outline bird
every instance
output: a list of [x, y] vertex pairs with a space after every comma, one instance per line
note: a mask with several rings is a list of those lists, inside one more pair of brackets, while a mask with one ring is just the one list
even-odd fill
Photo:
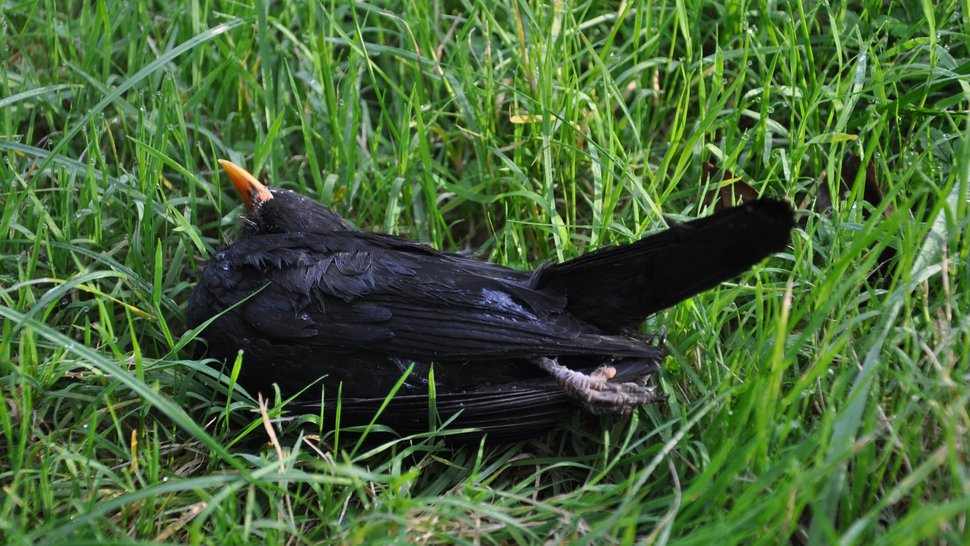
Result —
[[267, 187], [240, 166], [225, 160], [220, 161], [246, 207], [242, 238], [211, 256], [189, 301], [188, 328], [203, 327], [207, 356], [218, 362], [231, 362], [241, 350], [244, 361], [237, 381], [250, 392], [279, 392], [297, 407], [340, 408], [342, 424], [366, 424], [374, 420], [404, 434], [423, 432], [436, 422], [462, 429], [461, 438], [513, 441], [543, 433], [580, 409], [593, 414], [628, 413], [638, 406], [664, 399], [650, 382], [664, 361], [663, 334], [644, 336], [635, 332], [648, 316], [736, 276], [788, 245], [794, 222], [792, 207], [782, 200], [761, 199], [672, 227], [632, 243], [602, 248], [561, 263], [547, 263], [532, 271], [517, 270], [391, 235], [356, 230], [326, 205], [291, 190]]

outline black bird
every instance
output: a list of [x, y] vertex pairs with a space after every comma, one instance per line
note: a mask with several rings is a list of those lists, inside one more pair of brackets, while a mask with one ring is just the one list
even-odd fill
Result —
[[354, 231], [328, 207], [291, 191], [266, 188], [240, 166], [221, 161], [248, 208], [243, 239], [213, 256], [189, 302], [190, 329], [223, 312], [203, 332], [211, 358], [231, 361], [241, 349], [245, 355], [239, 382], [250, 391], [271, 392], [275, 383], [283, 395], [320, 403], [322, 384], [324, 405], [334, 408], [339, 391], [343, 424], [368, 423], [396, 384], [404, 380], [379, 420], [404, 433], [428, 430], [430, 393], [440, 420], [454, 417], [453, 426], [476, 428], [496, 441], [535, 436], [581, 407], [594, 413], [627, 413], [637, 405], [661, 399], [644, 381], [658, 369], [663, 356], [661, 345], [629, 334], [649, 315], [733, 277], [787, 245], [794, 220], [790, 205], [765, 198], [674, 227], [631, 244], [601, 249], [572, 260], [526, 272], [435, 249], [394, 236]]

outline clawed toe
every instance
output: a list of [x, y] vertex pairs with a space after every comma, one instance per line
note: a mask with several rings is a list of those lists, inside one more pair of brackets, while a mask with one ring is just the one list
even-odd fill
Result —
[[611, 413], [629, 414], [635, 406], [664, 400], [663, 396], [656, 394], [655, 388], [632, 382], [616, 383], [609, 382], [616, 374], [616, 370], [611, 366], [605, 365], [601, 366], [588, 375], [568, 368], [547, 357], [536, 357], [534, 363], [555, 378], [569, 396], [579, 401], [585, 410], [597, 415]]
[[616, 376], [616, 369], [612, 366], [611, 366], [605, 364], [600, 366], [589, 375], [590, 380], [598, 382], [603, 381], [608, 381], [612, 379]]

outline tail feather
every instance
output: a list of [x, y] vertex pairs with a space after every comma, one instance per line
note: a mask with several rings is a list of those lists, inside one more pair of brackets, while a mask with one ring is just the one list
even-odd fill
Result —
[[679, 225], [631, 244], [602, 249], [569, 261], [539, 269], [533, 279], [534, 287], [564, 293], [569, 301], [567, 307], [572, 314], [610, 333], [638, 325], [648, 316], [740, 274], [772, 253], [782, 251], [789, 241], [794, 219], [791, 206], [783, 201], [762, 199]]

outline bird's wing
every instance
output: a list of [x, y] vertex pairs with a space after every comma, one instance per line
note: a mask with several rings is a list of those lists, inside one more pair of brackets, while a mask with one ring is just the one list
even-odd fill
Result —
[[[439, 392], [434, 400], [434, 408], [441, 422], [450, 421], [449, 430], [472, 428], [478, 432], [448, 436], [447, 440], [458, 443], [475, 442], [484, 434], [488, 434], [490, 442], [503, 442], [531, 438], [546, 431], [576, 411], [579, 407], [575, 402], [552, 377], [546, 377], [489, 384], [459, 392]], [[427, 395], [402, 395], [398, 393], [382, 413], [386, 398], [345, 398], [340, 401], [342, 426], [367, 425], [380, 412], [377, 422], [391, 427], [401, 435], [428, 432], [429, 399]], [[658, 360], [654, 358], [629, 358], [612, 363], [616, 372], [614, 382], [628, 382], [642, 380], [658, 370]], [[306, 410], [313, 410], [331, 420], [336, 413], [337, 399], [324, 400], [326, 411], [319, 412], [319, 402], [300, 405]], [[591, 373], [593, 369], [583, 369], [583, 373]]]
[[389, 236], [345, 232], [319, 235], [303, 234], [267, 235], [244, 240], [216, 255], [207, 267], [202, 281], [222, 309], [249, 298], [233, 310], [264, 336], [334, 349], [360, 350], [430, 360], [458, 358], [479, 359], [507, 356], [590, 354], [629, 356], [651, 353], [646, 345], [622, 336], [604, 336], [566, 312], [564, 297], [528, 287], [530, 275], [443, 252]]

